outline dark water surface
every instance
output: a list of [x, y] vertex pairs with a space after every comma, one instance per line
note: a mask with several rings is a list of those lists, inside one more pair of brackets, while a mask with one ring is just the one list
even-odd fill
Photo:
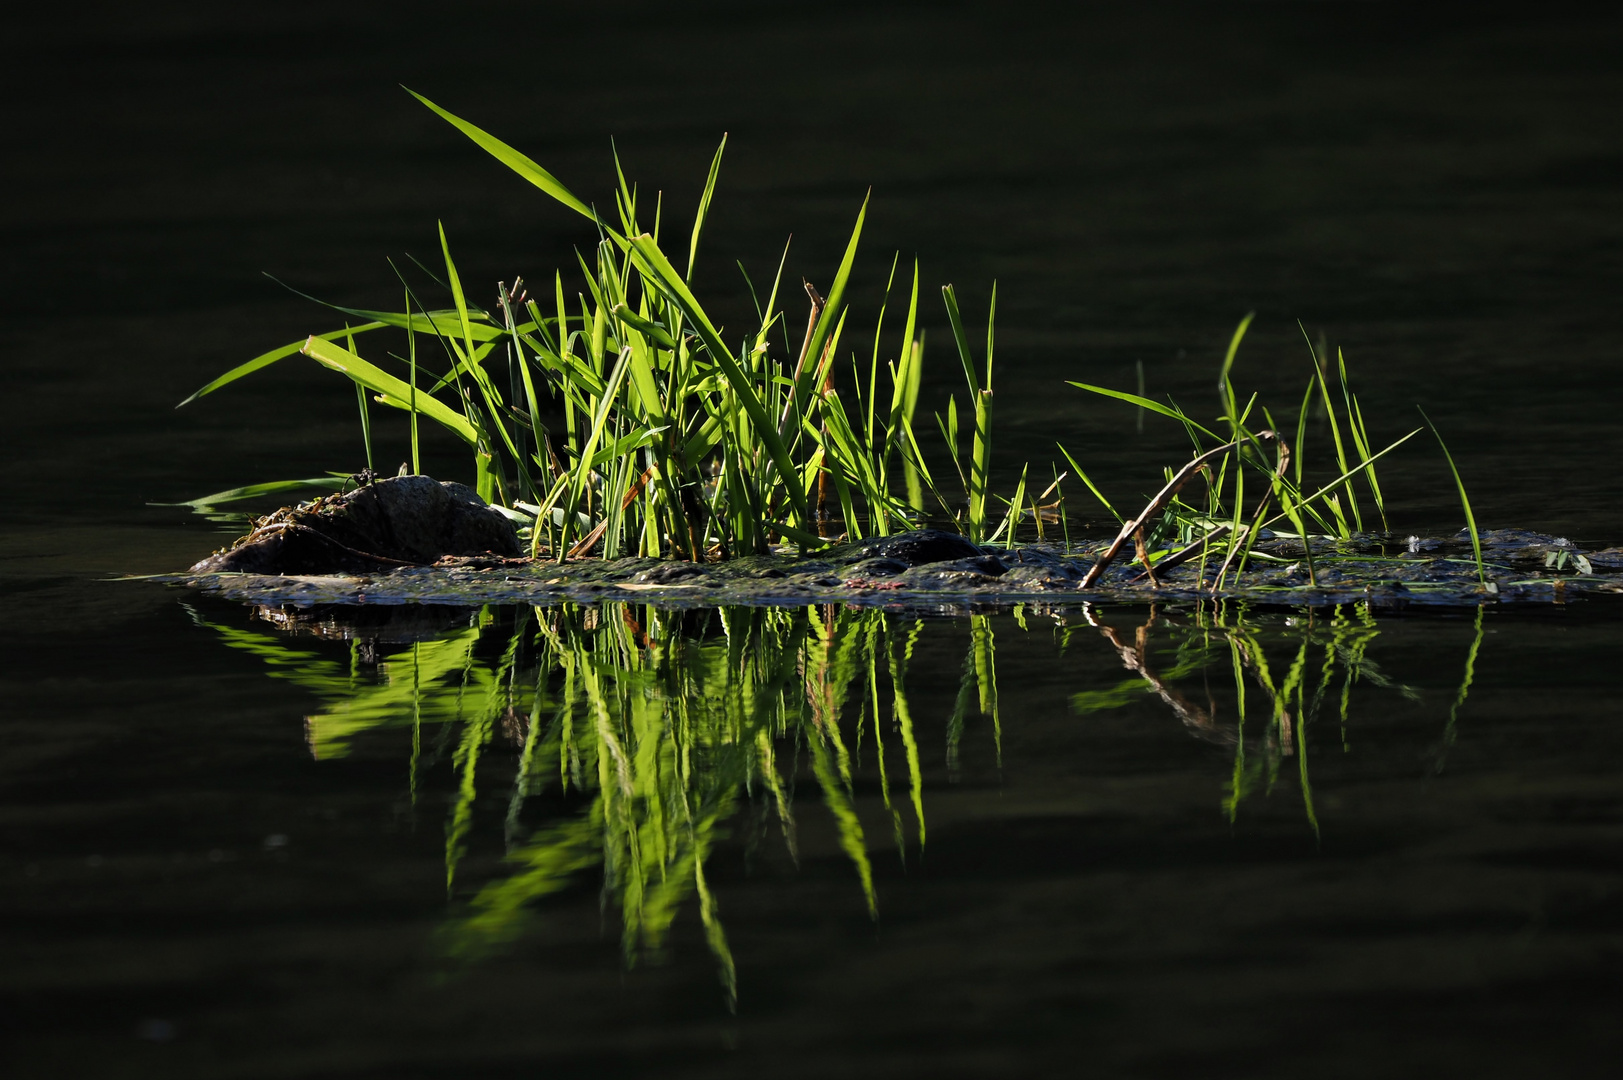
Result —
[[[516, 143], [587, 196], [608, 198], [609, 138], [682, 230], [720, 132], [732, 135], [698, 281], [722, 312], [744, 310], [734, 259], [764, 278], [793, 231], [787, 278], [827, 282], [865, 190], [875, 191], [854, 297], [859, 315], [876, 304], [892, 250], [920, 256], [927, 286], [952, 280], [978, 319], [999, 280], [998, 485], [1063, 440], [1120, 504], [1142, 497], [1185, 452], [1180, 433], [1064, 387], [1067, 378], [1164, 394], [1200, 413], [1233, 324], [1258, 311], [1235, 377], [1293, 419], [1308, 364], [1297, 321], [1346, 352], [1372, 429], [1395, 439], [1422, 403], [1448, 436], [1483, 526], [1537, 529], [1593, 547], [1622, 541], [1623, 21], [1610, 17], [1260, 5], [1016, 20], [957, 9], [730, 8], [520, 12], [485, 8], [33, 16], [12, 27], [0, 293], [6, 395], [0, 693], [0, 1061], [15, 1076], [439, 1076], [597, 1073], [1199, 1076], [1599, 1074], [1616, 1056], [1623, 899], [1617, 604], [1450, 610], [1170, 608], [662, 613], [645, 607], [422, 609], [388, 623], [269, 621], [248, 607], [108, 575], [178, 570], [226, 539], [205, 522], [149, 503], [362, 463], [349, 388], [294, 360], [177, 413], [172, 405], [227, 366], [334, 321], [258, 274], [360, 307], [398, 304], [384, 255], [430, 254], [442, 218], [469, 282], [548, 275], [591, 237], [398, 91], [404, 82]], [[1416, 439], [1383, 473], [1394, 531], [1451, 534], [1461, 514], [1438, 455]], [[928, 304], [928, 411], [955, 385], [940, 318]], [[465, 480], [451, 446], [429, 446], [433, 471]], [[405, 453], [399, 424], [380, 433], [390, 462]]]

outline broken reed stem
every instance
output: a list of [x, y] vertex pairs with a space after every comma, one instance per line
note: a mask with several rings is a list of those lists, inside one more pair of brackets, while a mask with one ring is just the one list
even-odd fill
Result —
[[[1147, 505], [1139, 515], [1124, 523], [1115, 540], [1083, 578], [1080, 587], [1084, 589], [1091, 587], [1115, 559], [1125, 544], [1156, 514], [1166, 507], [1193, 475], [1206, 465], [1234, 451], [1246, 440], [1242, 437], [1198, 456], [1185, 465]], [[1276, 435], [1271, 431], [1258, 432], [1255, 438], [1272, 438]]]
[[825, 299], [808, 280], [803, 279], [803, 285], [811, 301], [806, 332], [791, 380], [791, 391], [780, 417], [778, 428], [778, 435], [780, 440], [787, 437], [787, 425], [795, 404], [793, 387], [797, 387], [810, 351], [817, 325], [826, 304]]
[[[1197, 555], [1204, 557], [1210, 543], [1229, 532], [1231, 527], [1229, 523], [1222, 523], [1179, 551], [1162, 559], [1156, 563], [1156, 569], [1162, 571], [1169, 570], [1189, 561]], [[1132, 580], [1136, 581], [1149, 575], [1146, 574]]]
[[[606, 515], [591, 531], [567, 550], [566, 558], [575, 558], [585, 555], [603, 536], [609, 526], [609, 520]], [[620, 509], [622, 513], [629, 508], [640, 495], [655, 473], [655, 468], [650, 465], [628, 489], [621, 501]], [[703, 561], [702, 557], [693, 561]]]

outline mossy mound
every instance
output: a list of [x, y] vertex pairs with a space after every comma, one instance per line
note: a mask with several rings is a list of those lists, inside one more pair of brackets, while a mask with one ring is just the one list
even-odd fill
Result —
[[1488, 587], [1482, 585], [1466, 534], [1439, 538], [1360, 536], [1349, 542], [1312, 540], [1312, 576], [1299, 538], [1269, 537], [1259, 541], [1244, 572], [1213, 588], [1219, 560], [1192, 561], [1152, 577], [1126, 561], [1112, 566], [1086, 590], [1080, 585], [1104, 544], [979, 547], [954, 533], [926, 530], [836, 546], [803, 558], [784, 552], [707, 564], [646, 559], [532, 560], [504, 554], [446, 555], [430, 565], [391, 565], [367, 570], [318, 573], [224, 573], [199, 567], [168, 580], [259, 604], [540, 604], [628, 600], [672, 606], [851, 604], [936, 610], [1033, 602], [1064, 604], [1089, 601], [1146, 602], [1227, 598], [1279, 605], [1320, 605], [1367, 601], [1383, 607], [1565, 602], [1569, 599], [1623, 594], [1623, 548], [1586, 552], [1564, 539], [1515, 529], [1482, 534]]
[[368, 483], [351, 491], [283, 509], [255, 521], [251, 532], [227, 549], [212, 554], [190, 568], [190, 574], [325, 575], [382, 572], [412, 566], [427, 566], [446, 556], [518, 557], [522, 550], [513, 524], [466, 486], [422, 476], [400, 476]]

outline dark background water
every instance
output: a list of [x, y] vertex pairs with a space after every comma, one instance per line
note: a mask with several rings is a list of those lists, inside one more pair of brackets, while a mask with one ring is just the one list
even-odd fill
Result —
[[[1397, 1071], [1421, 1072], [1481, 1044], [1480, 1072], [1558, 1059], [1571, 1073], [1615, 1005], [1619, 793], [1611, 735], [1615, 616], [1608, 611], [1505, 615], [1485, 701], [1507, 726], [1456, 799], [1403, 787], [1404, 816], [1374, 794], [1346, 819], [1386, 841], [1415, 829], [1414, 874], [1389, 887], [1364, 923], [1354, 898], [1387, 864], [1262, 862], [1240, 891], [1178, 859], [1222, 838], [1211, 762], [1174, 760], [1166, 784], [1196, 784], [1194, 840], [1149, 812], [1157, 794], [1120, 812], [1170, 878], [1146, 879], [1125, 863], [1094, 884], [1112, 906], [1144, 889], [1150, 917], [1120, 937], [1140, 979], [1130, 993], [1052, 942], [991, 932], [1090, 910], [1056, 878], [1004, 894], [966, 868], [958, 892], [905, 894], [929, 928], [882, 977], [862, 924], [814, 923], [838, 962], [775, 930], [786, 964], [769, 1024], [740, 1031], [690, 1003], [697, 968], [618, 975], [612, 945], [570, 944], [583, 968], [553, 981], [521, 957], [458, 1006], [412, 997], [407, 942], [435, 908], [431, 860], [352, 864], [379, 833], [365, 771], [315, 774], [299, 753], [303, 697], [197, 633], [168, 592], [98, 577], [179, 568], [221, 542], [205, 524], [147, 503], [362, 463], [348, 387], [294, 360], [177, 413], [171, 406], [227, 366], [334, 321], [259, 275], [263, 271], [338, 303], [395, 306], [386, 255], [434, 253], [434, 220], [443, 219], [468, 282], [545, 278], [592, 237], [400, 91], [407, 84], [521, 147], [590, 199], [608, 200], [611, 135], [643, 190], [662, 189], [680, 234], [721, 131], [731, 136], [699, 279], [723, 312], [743, 310], [734, 258], [762, 279], [793, 232], [788, 277], [827, 283], [864, 192], [874, 190], [855, 300], [872, 307], [893, 251], [920, 257], [934, 347], [927, 408], [954, 386], [932, 286], [953, 281], [976, 319], [999, 281], [998, 472], [1005, 480], [1063, 440], [1118, 499], [1129, 502], [1184, 453], [1179, 434], [1062, 386], [1067, 377], [1131, 389], [1140, 360], [1150, 389], [1199, 410], [1234, 323], [1257, 310], [1236, 378], [1292, 413], [1308, 366], [1297, 322], [1345, 349], [1374, 430], [1395, 438], [1423, 403], [1450, 439], [1482, 522], [1618, 543], [1623, 254], [1623, 22], [1609, 12], [1317, 4], [992, 13], [973, 7], [306, 7], [256, 9], [37, 9], [8, 24], [0, 343], [3, 360], [4, 844], [8, 1025], [27, 1073], [361, 1074], [407, 1067], [383, 1051], [401, 1029], [437, 1033], [447, 1059], [499, 1042], [511, 1063], [548, 1049], [514, 1035], [546, 1001], [578, 1062], [602, 1053], [702, 1070], [728, 1041], [807, 1070], [866, 1060], [944, 1072], [943, 1045], [966, 1072], [1089, 1049], [1120, 1072], [1286, 1073], [1306, 1047], [1322, 1072], [1372, 1060], [1374, 1037], [1400, 1039]], [[1386, 472], [1398, 531], [1453, 531], [1459, 510], [1435, 449], [1415, 443]], [[206, 852], [245, 849], [304, 814], [336, 822], [297, 882], [210, 873]], [[1439, 687], [1457, 678], [1458, 626], [1417, 620], [1400, 637]], [[1472, 857], [1428, 854], [1469, 834], [1504, 876], [1491, 903], [1434, 906], [1426, 897], [1470, 894]], [[1063, 731], [1072, 677], [1044, 683], [1033, 660], [1031, 724]], [[1296, 944], [1215, 944], [1261, 906], [1294, 928]], [[1052, 810], [1021, 815], [1066, 833], [1072, 775], [1028, 774]], [[997, 786], [989, 781], [960, 851], [995, 849]], [[120, 887], [85, 859], [184, 855], [172, 873], [141, 862]], [[130, 1033], [151, 1016], [191, 1016], [174, 1042], [150, 1045]], [[1579, 914], [1554, 945], [1539, 928], [1537, 895]], [[1084, 751], [1043, 741], [1010, 749], [1007, 778], [1053, 754]], [[1507, 948], [1528, 940], [1528, 967], [1493, 967], [1469, 942]], [[1207, 927], [1206, 944], [1170, 959], [1158, 951], [1178, 926]], [[1333, 991], [1300, 1001], [1328, 969], [1361, 1004], [1348, 1021]], [[615, 1028], [613, 1010], [655, 1009], [667, 1026]], [[1522, 842], [1491, 823], [1521, 816], [1555, 831], [1528, 833]], [[1016, 978], [1008, 957], [1047, 958], [1044, 979]], [[960, 1042], [939, 1042], [943, 1015], [964, 1015]], [[1341, 969], [1315, 960], [1336, 939], [1345, 944]], [[1036, 858], [1052, 840], [1002, 845]]]

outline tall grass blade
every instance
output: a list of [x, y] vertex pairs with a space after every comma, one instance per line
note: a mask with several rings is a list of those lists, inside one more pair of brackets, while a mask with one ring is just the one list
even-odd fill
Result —
[[474, 142], [522, 177], [559, 202], [606, 229], [597, 214], [571, 192], [550, 173], [532, 160], [507, 144], [474, 125], [454, 115], [409, 88], [403, 87], [412, 96], [466, 135]]
[[1445, 458], [1456, 485], [1466, 519], [1482, 589], [1491, 590], [1486, 576], [1485, 565], [1479, 532], [1469, 499], [1460, 474], [1438, 430], [1422, 408], [1417, 406], [1428, 428], [1432, 431]]
[[[177, 405], [177, 409], [186, 405], [256, 371], [260, 370], [281, 359], [303, 352], [307, 341], [302, 340], [269, 351], [230, 370], [206, 384]], [[384, 322], [373, 322], [354, 327], [348, 327], [316, 336], [328, 342], [341, 337], [348, 337], [384, 326]]]
[[702, 231], [707, 220], [717, 181], [720, 167], [727, 141], [725, 132], [712, 161], [702, 194], [691, 235], [689, 257], [685, 277], [691, 284]]
[[412, 409], [411, 398], [416, 397], [415, 411], [434, 420], [471, 445], [478, 444], [478, 432], [464, 415], [456, 412], [432, 397], [415, 395], [411, 387], [366, 361], [322, 337], [311, 336], [301, 351], [321, 364], [346, 376], [381, 395], [382, 402], [403, 409]]
[[1192, 420], [1180, 409], [1126, 392], [1114, 390], [1077, 381], [1067, 380], [1068, 384], [1090, 392], [1124, 401], [1146, 410], [1177, 420], [1214, 440], [1221, 441], [1219, 437], [1208, 429]]

